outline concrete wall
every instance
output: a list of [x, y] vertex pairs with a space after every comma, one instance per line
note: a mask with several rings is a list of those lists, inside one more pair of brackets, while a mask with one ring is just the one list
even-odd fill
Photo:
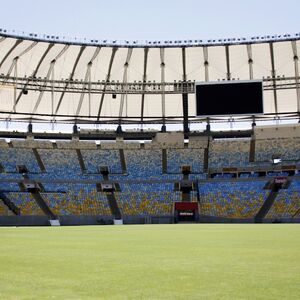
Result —
[[[0, 216], [0, 226], [49, 226], [49, 219], [45, 216]], [[114, 220], [110, 217], [104, 216], [60, 216], [59, 219], [62, 226], [89, 225], [112, 225]], [[174, 223], [174, 217], [170, 215], [171, 216], [126, 216], [123, 220], [124, 224], [170, 224]], [[198, 223], [231, 223], [229, 224], [237, 223], [254, 223], [254, 219], [232, 219], [219, 217], [207, 216], [201, 215], [199, 219]], [[300, 218], [288, 219], [281, 219], [276, 223], [300, 223]], [[265, 223], [275, 223], [273, 219], [267, 219], [262, 222]]]
[[254, 131], [254, 135], [256, 140], [262, 139], [266, 139], [287, 138], [300, 138], [300, 124], [296, 124], [292, 125], [284, 125], [276, 126], [272, 125], [268, 126], [255, 127]]

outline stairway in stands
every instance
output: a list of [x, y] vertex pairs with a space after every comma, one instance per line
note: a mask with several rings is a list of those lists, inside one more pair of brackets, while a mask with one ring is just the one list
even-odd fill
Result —
[[35, 148], [32, 149], [34, 155], [39, 167], [42, 172], [46, 172], [46, 169], [44, 164], [37, 149]]
[[20, 209], [7, 197], [4, 193], [0, 192], [0, 200], [2, 200], [3, 204], [7, 206], [10, 211], [15, 215], [20, 215]]
[[127, 173], [127, 167], [125, 157], [124, 151], [123, 149], [119, 149], [120, 162], [121, 164], [122, 173], [125, 174]]
[[110, 192], [106, 193], [107, 198], [110, 209], [112, 214], [116, 220], [121, 220], [122, 218], [121, 212], [117, 203], [115, 196], [113, 192], [109, 193]]
[[86, 168], [82, 154], [80, 149], [76, 149], [77, 158], [81, 169], [82, 173], [86, 173], [87, 169]]
[[[105, 192], [106, 192], [106, 195], [111, 212], [115, 220], [122, 220], [122, 215], [115, 197], [114, 191], [116, 190], [116, 186], [115, 184], [110, 182], [109, 179], [109, 171], [107, 166], [102, 166], [104, 167], [100, 167], [100, 171], [103, 177], [103, 183], [104, 187], [100, 184], [98, 187], [98, 191]], [[127, 172], [126, 167], [126, 165], [122, 163], [122, 170]], [[120, 155], [122, 161], [123, 158], [125, 164], [124, 154], [123, 152], [122, 156], [120, 151]], [[107, 185], [109, 186], [105, 187], [105, 183], [109, 184]], [[100, 191], [99, 189], [100, 186]]]
[[279, 188], [277, 186], [273, 186], [271, 191], [267, 198], [258, 212], [255, 217], [255, 223], [262, 223], [263, 220], [268, 213], [272, 206], [275, 201], [275, 200], [278, 195]]
[[46, 203], [43, 198], [39, 192], [40, 191], [34, 190], [30, 190], [32, 191], [29, 191], [35, 200], [38, 205], [44, 213], [50, 220], [56, 220], [57, 218]]

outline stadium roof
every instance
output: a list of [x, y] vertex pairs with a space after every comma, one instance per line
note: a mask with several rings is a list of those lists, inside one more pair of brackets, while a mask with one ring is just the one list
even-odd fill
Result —
[[69, 39], [48, 35], [18, 33], [0, 29], [0, 119], [8, 120], [69, 122], [86, 123], [181, 123], [183, 119], [183, 93], [188, 94], [188, 116], [190, 122], [199, 121], [195, 116], [194, 82], [209, 81], [262, 79], [264, 83], [264, 99], [265, 117], [283, 116], [298, 117], [300, 104], [298, 54], [300, 50], [300, 33], [259, 37], [206, 40], [162, 41], [114, 41]]

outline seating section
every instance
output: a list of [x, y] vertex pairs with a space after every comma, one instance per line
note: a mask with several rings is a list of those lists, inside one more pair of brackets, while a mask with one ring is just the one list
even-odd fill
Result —
[[76, 152], [75, 150], [71, 150], [49, 149], [39, 149], [38, 152], [45, 166], [47, 173], [52, 174], [48, 176], [52, 178], [57, 178], [66, 177], [72, 179], [72, 178], [76, 179], [77, 175], [81, 173], [81, 171]]
[[[99, 173], [99, 167], [108, 165], [110, 172], [110, 179], [120, 182], [121, 192], [114, 193], [123, 215], [128, 216], [134, 216], [141, 215], [146, 216], [171, 215], [174, 201], [181, 201], [181, 192], [174, 192], [174, 181], [182, 179], [181, 165], [190, 165], [192, 170], [190, 180], [199, 180], [199, 196], [195, 191], [191, 195], [192, 201], [198, 201], [198, 195], [200, 200], [200, 211], [202, 215], [235, 218], [253, 218], [259, 210], [270, 191], [262, 189], [269, 178], [260, 181], [258, 177], [261, 173], [256, 172], [252, 173], [246, 167], [260, 165], [264, 162], [270, 162], [273, 154], [280, 155], [283, 161], [295, 161], [300, 159], [300, 138], [264, 140], [256, 140], [255, 164], [249, 162], [250, 139], [215, 139], [210, 142], [209, 151], [209, 168], [244, 167], [246, 172], [241, 176], [242, 180], [236, 180], [232, 174], [216, 170], [212, 171], [215, 175], [213, 180], [203, 182], [208, 174], [203, 174], [204, 158], [204, 149], [188, 148], [178, 148], [167, 149], [167, 174], [163, 174], [162, 159], [162, 149], [155, 144], [136, 149], [136, 145], [124, 147], [124, 154], [127, 173], [122, 175], [120, 151], [116, 147], [124, 144], [109, 145], [102, 146], [102, 150], [91, 147], [82, 147], [81, 152], [87, 173], [82, 173], [77, 155], [76, 150], [60, 144], [55, 149], [43, 147], [36, 149], [47, 171], [42, 173], [31, 148], [10, 148], [3, 142], [0, 151], [0, 163], [2, 167], [0, 175], [0, 191], [4, 192], [21, 211], [21, 215], [44, 215], [30, 194], [20, 191], [20, 187], [17, 182], [23, 179], [21, 175], [16, 173], [16, 165], [26, 165], [29, 170], [29, 178], [34, 180], [41, 179], [44, 189], [42, 195], [52, 211], [58, 215], [87, 215], [112, 216], [105, 193], [96, 192], [95, 180], [99, 181], [103, 178]], [[272, 218], [291, 218], [298, 212], [300, 195], [299, 180], [295, 179], [288, 190], [280, 190], [277, 198], [267, 217]], [[266, 177], [283, 176], [289, 176], [288, 172], [274, 171], [269, 171]], [[7, 211], [3, 204], [0, 208], [0, 214], [5, 215]], [[60, 179], [62, 183], [51, 182]], [[143, 182], [138, 184], [134, 181], [139, 180]], [[13, 143], [9, 145], [20, 145]]]
[[59, 215], [93, 215], [110, 216], [111, 214], [107, 199], [105, 193], [97, 192], [95, 187], [90, 186], [86, 185], [77, 186], [76, 188], [72, 185], [69, 190], [65, 193], [41, 193], [44, 199], [54, 214]]
[[181, 173], [181, 166], [184, 165], [190, 165], [191, 167], [191, 171], [195, 173], [203, 172], [204, 158], [204, 149], [168, 149], [167, 152], [168, 172], [173, 173]]
[[161, 150], [141, 150], [124, 150], [127, 167], [127, 171], [128, 175], [127, 178], [138, 179], [156, 179], [161, 178], [162, 172], [162, 165]]
[[0, 148], [0, 162], [4, 168], [5, 172], [16, 172], [16, 166], [19, 165], [26, 165], [27, 169], [31, 172], [40, 172], [40, 169], [33, 153], [32, 149], [20, 148]]
[[16, 192], [20, 191], [20, 189], [17, 183], [5, 182], [0, 182], [0, 191], [7, 192], [15, 191]]
[[209, 167], [212, 168], [235, 167], [244, 167], [250, 165], [249, 160], [250, 143], [250, 139], [233, 140], [231, 139], [225, 139], [221, 140], [214, 140], [210, 143], [209, 154]]
[[173, 202], [177, 201], [181, 201], [181, 193], [173, 191], [173, 184], [122, 184], [121, 187], [122, 192], [117, 192], [115, 195], [120, 208], [123, 215], [128, 216], [144, 215], [149, 215], [153, 216], [158, 215], [171, 215], [173, 207]]
[[289, 138], [287, 139], [275, 139], [261, 140], [257, 140], [256, 142], [255, 161], [271, 161], [273, 155], [281, 155], [281, 159], [284, 161], [289, 160], [294, 161], [300, 159], [300, 138]]
[[13, 215], [12, 213], [8, 208], [2, 201], [0, 198], [0, 216], [6, 216]]
[[273, 205], [265, 218], [274, 219], [300, 217], [300, 179], [297, 179], [293, 181], [292, 182], [288, 189], [283, 189], [279, 190], [278, 196], [277, 196]]
[[210, 216], [215, 216], [231, 218], [253, 218], [260, 208], [267, 197], [269, 190], [262, 190], [266, 182], [264, 181], [229, 182], [212, 182], [201, 184], [199, 189], [200, 199], [200, 214]]
[[99, 167], [102, 166], [109, 166], [110, 172], [113, 173], [122, 173], [120, 158], [119, 150], [82, 150], [81, 152], [86, 168], [89, 173], [98, 173], [99, 171]]
[[[62, 188], [60, 184], [52, 184], [52, 189], [55, 190], [53, 186], [57, 186], [57, 190], [61, 190], [58, 192], [47, 193], [42, 192], [41, 195], [54, 214], [59, 215], [95, 215], [110, 216], [111, 214], [107, 199], [105, 193], [96, 192], [96, 187], [93, 185], [76, 185], [72, 184], [66, 185]], [[21, 209], [21, 215], [44, 215], [35, 201], [31, 194], [24, 192], [12, 192], [6, 194], [8, 197], [15, 205]], [[65, 188], [66, 192], [61, 192]]]
[[7, 195], [7, 196], [20, 210], [21, 215], [44, 215], [43, 211], [40, 208], [33, 197], [30, 193], [22, 192], [13, 192], [5, 194]]

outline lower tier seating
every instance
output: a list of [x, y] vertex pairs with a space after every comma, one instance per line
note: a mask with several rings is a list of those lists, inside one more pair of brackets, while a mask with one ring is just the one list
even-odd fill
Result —
[[73, 190], [69, 191], [66, 193], [41, 193], [44, 199], [49, 207], [55, 215], [95, 215], [110, 216], [111, 214], [106, 197], [105, 193], [100, 193], [93, 189], [89, 191], [86, 189], [82, 189], [77, 192]]
[[7, 193], [7, 197], [20, 209], [20, 214], [23, 215], [44, 215], [43, 211], [40, 208], [36, 202], [31, 194], [23, 192], [9, 192], [11, 193]]
[[300, 215], [300, 180], [299, 179], [293, 181], [288, 189], [283, 189], [279, 191], [278, 196], [277, 196], [273, 205], [267, 215], [266, 218], [274, 219], [287, 218], [299, 217]]
[[176, 201], [181, 201], [181, 192], [173, 192], [173, 184], [122, 184], [121, 187], [122, 192], [116, 192], [116, 199], [121, 211], [124, 216], [149, 215], [172, 215], [173, 203]]
[[262, 190], [266, 182], [264, 181], [252, 181], [250, 182], [211, 182], [200, 185], [200, 214], [210, 216], [214, 216], [232, 218], [253, 218], [256, 214], [269, 194], [269, 190]]
[[0, 216], [6, 216], [13, 215], [12, 213], [4, 203], [0, 200]]
[[[199, 183], [199, 195], [195, 192], [191, 193], [191, 201], [200, 201], [200, 215], [234, 218], [254, 218], [269, 194], [271, 190], [263, 190], [267, 181], [255, 179], [252, 181], [220, 181], [214, 180], [203, 183]], [[173, 215], [173, 204], [182, 200], [182, 193], [174, 191], [174, 183], [158, 183], [130, 184], [120, 183], [121, 191], [115, 193], [116, 200], [123, 216], [152, 216]], [[106, 194], [96, 190], [96, 186], [92, 184], [52, 184], [46, 187], [53, 192], [42, 192], [41, 195], [51, 210], [56, 215], [88, 215], [111, 216], [111, 213]], [[291, 218], [300, 215], [300, 179], [294, 179], [289, 188], [285, 189], [279, 191], [274, 203], [266, 217], [270, 219], [283, 218]], [[32, 195], [26, 192], [13, 192], [4, 192], [7, 196], [20, 210], [22, 215], [44, 215]], [[12, 214], [0, 199], [0, 215], [7, 215]]]

